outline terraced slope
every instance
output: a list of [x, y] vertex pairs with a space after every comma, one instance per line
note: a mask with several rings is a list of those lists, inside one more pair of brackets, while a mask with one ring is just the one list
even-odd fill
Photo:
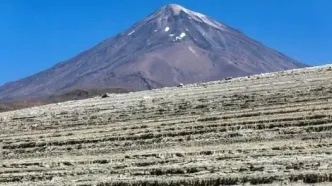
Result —
[[285, 184], [298, 185], [309, 184], [332, 185], [332, 127], [331, 119], [332, 103], [332, 67], [324, 67], [289, 71], [186, 86], [182, 88], [168, 88], [117, 95], [105, 99], [95, 98], [49, 105], [0, 114], [0, 140], [1, 144], [0, 185], [96, 185], [100, 186], [111, 185], [214, 185], [249, 185], [268, 184], [281, 185]]

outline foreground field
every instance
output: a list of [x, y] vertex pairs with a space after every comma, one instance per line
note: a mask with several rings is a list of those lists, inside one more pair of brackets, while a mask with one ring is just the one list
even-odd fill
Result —
[[170, 88], [115, 95], [105, 99], [97, 98], [48, 105], [0, 114], [0, 141], [1, 145], [0, 178], [0, 185], [95, 185], [99, 186], [116, 185], [122, 186], [139, 185], [203, 185], [259, 185], [263, 184], [280, 185], [332, 185], [332, 125], [331, 121], [332, 101], [332, 67], [324, 67], [282, 72], [186, 86], [182, 88]]

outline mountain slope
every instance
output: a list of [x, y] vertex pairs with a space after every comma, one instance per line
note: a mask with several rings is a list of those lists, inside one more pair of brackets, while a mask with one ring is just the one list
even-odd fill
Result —
[[95, 98], [48, 105], [4, 113], [0, 113], [1, 139], [1, 147], [0, 186], [67, 186], [71, 185], [104, 186], [225, 186], [332, 186], [332, 137], [331, 133], [332, 91], [332, 64], [319, 67], [293, 70], [205, 83], [187, 85], [181, 88], [167, 88], [123, 94], [114, 94], [107, 98]]
[[218, 22], [202, 14], [188, 10], [178, 5], [171, 4], [161, 8], [127, 30], [111, 38], [107, 39], [90, 49], [64, 62], [58, 64], [47, 70], [21, 80], [0, 87], [0, 99], [9, 99], [46, 96], [76, 89], [115, 88], [128, 88], [138, 90], [149, 89], [166, 86], [172, 86], [179, 83], [189, 83], [210, 81], [229, 76], [241, 76], [265, 72], [270, 72], [305, 67], [306, 65], [300, 63], [251, 39], [240, 32], [224, 24]]
[[25, 100], [9, 101], [4, 101], [0, 102], [0, 113], [9, 111], [13, 110], [17, 110], [31, 107], [44, 105], [54, 103], [64, 102], [74, 100], [78, 100], [90, 98], [95, 97], [101, 97], [107, 93], [108, 94], [119, 94], [131, 92], [131, 90], [123, 89], [110, 88], [106, 89], [99, 89], [95, 90], [91, 89], [87, 91], [85, 90], [80, 90], [78, 89], [60, 94], [59, 95], [55, 94], [48, 97]]

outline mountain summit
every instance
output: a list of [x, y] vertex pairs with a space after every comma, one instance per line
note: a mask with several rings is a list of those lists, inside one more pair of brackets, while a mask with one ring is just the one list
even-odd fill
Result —
[[68, 60], [60, 63], [40, 73], [0, 87], [0, 99], [31, 98], [52, 95], [76, 89], [83, 89], [126, 88], [140, 90], [169, 86], [173, 86], [179, 83], [190, 83], [211, 81], [230, 76], [234, 77], [260, 73], [278, 71], [299, 68], [306, 66], [248, 37], [239, 31], [200, 13], [194, 12], [174, 3], [161, 8], [123, 32], [106, 40]]

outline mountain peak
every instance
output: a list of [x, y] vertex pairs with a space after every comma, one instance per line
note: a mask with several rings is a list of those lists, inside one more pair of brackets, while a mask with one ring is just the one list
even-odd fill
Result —
[[168, 9], [172, 11], [174, 15], [179, 15], [181, 11], [184, 11], [184, 13], [187, 9], [177, 4], [168, 4], [170, 5], [166, 5], [166, 9]]
[[249, 38], [242, 33], [203, 14], [187, 9], [180, 5], [170, 4], [159, 9], [116, 36], [106, 40], [86, 51], [49, 69], [24, 79], [0, 87], [0, 99], [29, 98], [57, 94], [76, 89], [83, 89], [128, 88], [132, 90], [141, 90], [181, 84], [211, 81], [230, 76], [234, 77], [266, 72], [270, 72], [304, 67], [306, 66]]
[[158, 10], [149, 17], [148, 20], [151, 19], [157, 18], [161, 19], [165, 19], [167, 17], [173, 17], [173, 16], [177, 17], [181, 17], [181, 19], [188, 19], [196, 22], [203, 23], [215, 28], [222, 30], [227, 30], [227, 26], [215, 20], [214, 20], [207, 16], [201, 13], [190, 10], [180, 5], [176, 4], [169, 4], [165, 6]]
[[178, 15], [182, 12], [190, 16], [199, 16], [204, 17], [206, 16], [202, 14], [188, 9], [180, 5], [176, 4], [169, 4], [160, 9], [164, 9], [169, 10], [174, 13], [172, 14], [174, 15]]

